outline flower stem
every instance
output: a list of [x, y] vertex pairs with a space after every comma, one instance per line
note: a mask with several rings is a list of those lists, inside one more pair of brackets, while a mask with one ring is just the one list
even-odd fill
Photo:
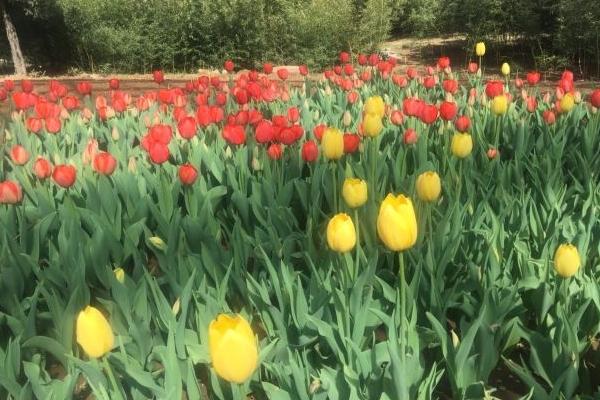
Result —
[[358, 215], [358, 208], [354, 208], [354, 216], [356, 231], [356, 250], [354, 268], [352, 279], [353, 280], [355, 279], [357, 274], [359, 263], [360, 238], [360, 225]]
[[400, 339], [400, 354], [402, 362], [402, 365], [405, 365], [406, 347], [406, 340], [407, 338], [405, 325], [406, 315], [406, 288], [405, 267], [403, 253], [398, 251], [399, 267], [400, 280], [401, 300], [401, 317], [400, 326], [401, 332]]
[[113, 389], [115, 393], [119, 393], [117, 398], [122, 399], [123, 399], [123, 397], [121, 391], [120, 391], [118, 386], [112, 369], [108, 361], [108, 356], [105, 356], [102, 358], [102, 362], [105, 369], [109, 378], [109, 380]]
[[337, 161], [334, 161], [332, 167], [332, 183], [333, 197], [334, 213], [338, 213], [338, 203], [337, 188], [338, 184], [337, 179]]

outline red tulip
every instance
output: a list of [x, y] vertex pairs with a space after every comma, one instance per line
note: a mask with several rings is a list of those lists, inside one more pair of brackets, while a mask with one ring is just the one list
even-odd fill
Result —
[[185, 139], [192, 139], [196, 134], [197, 127], [195, 118], [187, 116], [181, 119], [178, 124], [178, 130], [181, 136]]
[[270, 63], [264, 63], [263, 66], [263, 72], [268, 75], [269, 74], [271, 74], [273, 70], [273, 65]]
[[343, 136], [344, 148], [344, 152], [348, 154], [354, 153], [358, 150], [360, 142], [360, 136], [355, 134], [345, 133]]
[[12, 95], [13, 102], [17, 110], [23, 110], [27, 109], [31, 107], [35, 104], [36, 98], [34, 94], [22, 92], [14, 92]]
[[180, 166], [178, 172], [179, 178], [181, 182], [184, 186], [190, 186], [194, 184], [197, 178], [198, 174], [197, 169], [191, 164], [188, 163]]
[[277, 75], [279, 78], [280, 79], [284, 81], [288, 79], [289, 74], [288, 70], [285, 68], [279, 68], [277, 71]]
[[572, 82], [574, 81], [574, 76], [573, 72], [569, 70], [565, 70], [562, 74], [561, 76], [561, 80], [566, 80]]
[[527, 73], [526, 78], [527, 81], [530, 86], [534, 86], [539, 82], [540, 78], [540, 73], [536, 71], [532, 71]]
[[374, 53], [370, 55], [369, 56], [368, 61], [369, 65], [374, 66], [375, 66], [379, 63], [380, 59], [378, 54]]
[[26, 121], [26, 126], [28, 131], [29, 131], [36, 134], [41, 130], [42, 126], [42, 119], [37, 118], [33, 117], [28, 117]]
[[458, 86], [458, 81], [451, 79], [447, 79], [443, 81], [442, 86], [445, 92], [449, 93], [454, 94], [458, 91], [459, 85]]
[[79, 99], [73, 96], [66, 96], [62, 99], [62, 103], [65, 108], [69, 111], [79, 108]]
[[23, 79], [22, 81], [21, 79], [21, 88], [23, 92], [27, 93], [31, 93], [33, 90], [34, 86], [32, 81], [27, 79]]
[[315, 126], [313, 130], [315, 137], [320, 143], [322, 137], [324, 133], [327, 128], [327, 125], [323, 124], [318, 124], [320, 125]]
[[85, 96], [90, 95], [92, 92], [92, 85], [88, 82], [78, 82], [75, 86], [75, 88], [80, 95]]
[[23, 195], [21, 187], [19, 183], [15, 181], [6, 180], [6, 181], [0, 183], [0, 204], [17, 204], [22, 201]]
[[165, 78], [164, 79], [164, 74], [162, 70], [154, 70], [152, 76], [153, 74], [153, 79], [155, 83], [159, 84], [159, 85], [164, 82]]
[[403, 121], [403, 115], [401, 111], [399, 110], [393, 110], [390, 116], [390, 121], [395, 125], [401, 125]]
[[465, 115], [458, 117], [455, 122], [455, 127], [459, 132], [463, 133], [468, 132], [471, 123], [469, 117]]
[[363, 66], [367, 65], [368, 61], [368, 57], [364, 54], [359, 54], [358, 57], [358, 63], [362, 66]]
[[117, 165], [117, 161], [110, 153], [106, 152], [101, 152], [96, 154], [93, 160], [93, 169], [98, 173], [102, 175], [107, 175], [107, 176], [111, 175], [114, 171]]
[[297, 107], [289, 107], [287, 113], [287, 117], [290, 122], [294, 123], [298, 121], [300, 116], [300, 113]]
[[436, 84], [436, 80], [434, 76], [428, 76], [424, 78], [423, 82], [423, 86], [427, 89], [432, 89]]
[[537, 108], [537, 101], [535, 97], [533, 96], [531, 96], [527, 98], [527, 110], [531, 113], [533, 113]]
[[0, 88], [0, 102], [6, 100], [8, 96], [8, 92], [3, 88]]
[[409, 97], [404, 99], [403, 104], [403, 111], [404, 115], [416, 117], [420, 115], [421, 111], [422, 108], [424, 104], [422, 100], [417, 99], [415, 98]]
[[268, 155], [270, 159], [274, 160], [278, 160], [281, 158], [282, 154], [282, 149], [280, 144], [274, 143], [268, 147], [267, 152]]
[[411, 145], [416, 143], [418, 139], [418, 136], [415, 130], [411, 128], [409, 128], [404, 132], [403, 137], [403, 142], [408, 145]]
[[522, 79], [518, 78], [515, 78], [515, 86], [518, 88], [522, 88], [524, 84]]
[[333, 70], [336, 75], [340, 76], [342, 73], [342, 67], [339, 65], [335, 65], [337, 66], [334, 66]]
[[448, 68], [450, 65], [450, 58], [445, 56], [438, 58], [437, 65], [441, 70]]
[[358, 92], [354, 91], [347, 93], [347, 99], [348, 103], [353, 104], [358, 100], [359, 96]]
[[245, 143], [246, 137], [244, 127], [237, 125], [228, 125], [230, 124], [224, 126], [222, 133], [223, 138], [228, 142], [235, 145], [240, 145]]
[[226, 60], [224, 63], [224, 69], [229, 73], [233, 72], [235, 67], [235, 65], [233, 61], [231, 60]]
[[318, 157], [318, 147], [316, 143], [312, 140], [309, 140], [304, 143], [302, 147], [301, 154], [302, 157], [305, 162], [314, 162]]
[[8, 92], [12, 92], [14, 89], [14, 83], [12, 80], [8, 79], [5, 79], [3, 83], [3, 88]]
[[398, 86], [403, 88], [407, 86], [408, 85], [408, 81], [405, 76], [400, 75], [396, 74], [392, 76], [392, 80], [394, 84]]
[[54, 181], [60, 186], [64, 188], [69, 188], [75, 183], [77, 172], [74, 166], [70, 165], [57, 165], [54, 169], [52, 176]]
[[300, 65], [299, 68], [299, 73], [303, 76], [307, 76], [309, 73], [308, 67], [305, 65]]
[[49, 117], [44, 120], [45, 124], [45, 128], [48, 133], [56, 134], [57, 133], [61, 130], [61, 122], [59, 118], [55, 117]]
[[478, 64], [475, 62], [470, 62], [467, 67], [468, 73], [473, 74], [477, 73], [477, 72], [479, 68]]
[[153, 142], [150, 146], [148, 153], [152, 162], [156, 164], [162, 164], [168, 160], [170, 155], [169, 149], [167, 145], [159, 142]]
[[344, 51], [342, 51], [341, 53], [340, 51], [339, 57], [340, 63], [344, 64], [350, 62], [350, 54]]
[[543, 118], [545, 122], [549, 125], [553, 125], [556, 121], [556, 116], [553, 110], [545, 110], [543, 113]]
[[109, 89], [112, 90], [118, 90], [120, 86], [120, 82], [119, 79], [115, 78], [111, 78], [108, 83], [109, 83]]
[[432, 66], [427, 66], [426, 69], [426, 73], [428, 76], [432, 76], [434, 75], [436, 71], [434, 67]]
[[487, 96], [491, 99], [504, 93], [504, 86], [503, 82], [496, 80], [491, 80], [487, 82], [485, 90]]
[[29, 152], [22, 146], [17, 144], [12, 147], [10, 151], [10, 156], [12, 160], [15, 165], [22, 165], [26, 164], [30, 157]]
[[439, 109], [440, 115], [442, 119], [448, 121], [453, 120], [456, 116], [458, 109], [457, 105], [456, 104], [452, 102], [451, 102], [446, 101], [442, 102]]
[[498, 152], [496, 148], [489, 148], [487, 152], [487, 156], [490, 160], [496, 158], [498, 154]]
[[565, 79], [561, 79], [558, 83], [558, 87], [563, 90], [564, 93], [573, 92], [574, 88], [574, 84], [572, 80]]
[[415, 79], [417, 76], [418, 78], [418, 72], [416, 68], [412, 67], [408, 67], [406, 71], [406, 74], [410, 80]]
[[266, 120], [262, 120], [256, 125], [255, 130], [255, 138], [258, 143], [267, 143], [273, 140], [274, 136], [273, 129], [271, 122]]
[[344, 67], [344, 74], [348, 76], [350, 76], [354, 74], [354, 68], [352, 64], [345, 64]]
[[38, 157], [33, 166], [33, 170], [38, 179], [43, 180], [51, 176], [52, 172], [52, 167], [51, 163], [47, 160], [41, 157]]
[[433, 123], [437, 120], [438, 114], [438, 109], [435, 105], [431, 104], [424, 104], [421, 110], [421, 114], [419, 116], [422, 122], [423, 122], [429, 125]]
[[598, 88], [593, 91], [590, 97], [590, 102], [594, 108], [600, 108], [600, 88]]

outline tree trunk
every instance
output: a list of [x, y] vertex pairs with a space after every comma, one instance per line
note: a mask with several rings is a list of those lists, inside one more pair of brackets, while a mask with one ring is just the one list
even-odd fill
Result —
[[12, 58], [15, 71], [16, 75], [26, 75], [26, 67], [24, 58], [21, 49], [19, 41], [16, 30], [8, 13], [6, 6], [6, 0], [0, 0], [0, 10], [3, 15], [3, 19], [6, 30], [7, 39], [10, 45]]

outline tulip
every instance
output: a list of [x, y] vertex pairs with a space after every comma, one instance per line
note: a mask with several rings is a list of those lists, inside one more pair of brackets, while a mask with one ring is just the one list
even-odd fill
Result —
[[490, 160], [496, 158], [498, 153], [497, 149], [495, 148], [491, 148], [486, 152], [487, 156]]
[[96, 154], [93, 160], [93, 169], [99, 174], [108, 176], [112, 174], [116, 168], [117, 162], [115, 158], [110, 153], [106, 152], [101, 152]]
[[258, 348], [256, 339], [250, 325], [242, 316], [238, 315], [233, 317], [223, 314], [219, 314], [210, 324], [208, 330], [209, 352], [213, 367], [218, 376], [230, 382], [240, 384], [246, 381], [254, 372], [257, 367], [258, 361]]
[[464, 158], [470, 155], [473, 147], [473, 141], [471, 135], [467, 133], [460, 133], [458, 132], [453, 135], [451, 145], [451, 150], [453, 155], [459, 158]]
[[15, 165], [22, 165], [26, 164], [30, 157], [29, 153], [23, 146], [19, 145], [15, 145], [11, 148], [10, 152], [10, 156], [12, 160]]
[[379, 135], [383, 129], [383, 124], [382, 119], [379, 115], [371, 113], [366, 113], [363, 117], [362, 126], [364, 134], [369, 137], [375, 137]]
[[267, 152], [267, 153], [270, 159], [275, 160], [279, 160], [282, 156], [282, 150], [281, 145], [277, 143], [273, 143], [268, 147]]
[[393, 251], [402, 251], [411, 247], [416, 243], [417, 237], [417, 223], [413, 205], [411, 199], [401, 194], [395, 196], [389, 193], [380, 206], [377, 222], [377, 228], [378, 236], [386, 246]]
[[183, 185], [188, 186], [193, 185], [197, 178], [198, 174], [197, 169], [193, 165], [189, 164], [185, 164], [180, 166], [178, 172], [179, 178]]
[[510, 73], [510, 65], [506, 62], [502, 64], [501, 68], [501, 72], [504, 76], [508, 76]]
[[507, 95], [501, 95], [494, 97], [491, 103], [491, 109], [494, 114], [498, 116], [502, 115], [506, 113], [508, 108], [508, 100], [506, 96]]
[[534, 86], [539, 82], [540, 78], [540, 73], [536, 71], [531, 71], [533, 72], [528, 72], [526, 75], [526, 79], [529, 85]]
[[600, 88], [598, 88], [593, 91], [590, 97], [590, 102], [594, 108], [600, 108]]
[[403, 137], [403, 142], [408, 145], [410, 145], [415, 144], [418, 140], [418, 135], [414, 129], [410, 128], [409, 128], [404, 132]]
[[468, 132], [471, 123], [469, 117], [465, 115], [458, 117], [455, 121], [455, 125], [456, 129], [460, 132]]
[[38, 179], [43, 180], [51, 176], [52, 172], [52, 166], [49, 161], [41, 157], [38, 157], [33, 166], [33, 170]]
[[581, 263], [579, 254], [577, 248], [571, 244], [561, 244], [557, 249], [554, 256], [554, 267], [556, 272], [560, 277], [564, 278], [568, 278], [572, 276], [577, 272], [579, 268]]
[[439, 108], [439, 113], [441, 118], [446, 121], [450, 121], [454, 119], [456, 116], [458, 109], [456, 103], [447, 101], [443, 101], [445, 102], [442, 102]]
[[193, 117], [186, 116], [179, 121], [178, 126], [178, 130], [182, 138], [189, 140], [195, 136], [197, 128], [196, 119]]
[[313, 162], [317, 159], [318, 155], [318, 147], [316, 143], [312, 140], [308, 140], [303, 144], [301, 152], [302, 159], [306, 162]]
[[344, 147], [344, 152], [348, 154], [354, 153], [358, 150], [360, 142], [360, 136], [355, 134], [347, 133], [343, 135]]
[[115, 277], [120, 283], [124, 283], [125, 277], [125, 271], [121, 268], [120, 267], [113, 270], [113, 272]]
[[22, 189], [18, 182], [7, 180], [0, 183], [0, 204], [17, 204], [21, 202], [23, 197]]
[[226, 60], [224, 63], [224, 69], [229, 73], [233, 72], [235, 65], [233, 61], [231, 60]]
[[82, 348], [87, 355], [92, 358], [100, 358], [111, 350], [114, 344], [114, 337], [112, 329], [109, 323], [102, 313], [97, 309], [91, 306], [88, 306], [78, 314], [76, 322], [76, 341]]
[[346, 213], [341, 213], [334, 216], [329, 222], [327, 226], [327, 238], [328, 246], [334, 251], [342, 253], [352, 250], [356, 244], [356, 231], [352, 220]]
[[70, 165], [57, 165], [54, 169], [52, 176], [54, 181], [60, 186], [64, 188], [69, 188], [75, 183], [77, 172], [74, 166]]
[[566, 113], [572, 110], [575, 104], [574, 96], [570, 93], [565, 94], [560, 101], [560, 111], [564, 113]]
[[160, 85], [160, 84], [164, 82], [165, 78], [164, 79], [164, 74], [162, 70], [156, 70], [154, 71], [153, 72], [153, 78], [154, 82]]
[[367, 200], [367, 185], [365, 181], [360, 179], [352, 178], [348, 178], [344, 181], [342, 191], [342, 195], [348, 207], [352, 208], [356, 208], [362, 206]]
[[327, 128], [323, 134], [321, 142], [323, 153], [326, 158], [330, 160], [337, 160], [341, 158], [344, 153], [344, 142], [343, 135], [338, 129], [334, 128]]
[[374, 114], [382, 118], [385, 113], [385, 104], [381, 96], [370, 96], [365, 103], [364, 109], [365, 113], [370, 114]]
[[426, 202], [435, 202], [439, 198], [441, 191], [441, 183], [439, 175], [435, 172], [431, 171], [427, 171], [419, 175], [417, 179], [416, 184], [417, 194], [420, 200]]
[[486, 51], [486, 47], [484, 42], [478, 42], [475, 48], [476, 54], [478, 57], [482, 57], [484, 56]]

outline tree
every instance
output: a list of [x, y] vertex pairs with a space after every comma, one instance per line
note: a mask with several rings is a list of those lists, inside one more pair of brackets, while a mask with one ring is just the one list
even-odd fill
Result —
[[15, 73], [19, 75], [26, 75], [26, 66], [16, 30], [7, 8], [7, 0], [0, 0], [0, 10], [2, 14], [8, 40], [10, 47]]

